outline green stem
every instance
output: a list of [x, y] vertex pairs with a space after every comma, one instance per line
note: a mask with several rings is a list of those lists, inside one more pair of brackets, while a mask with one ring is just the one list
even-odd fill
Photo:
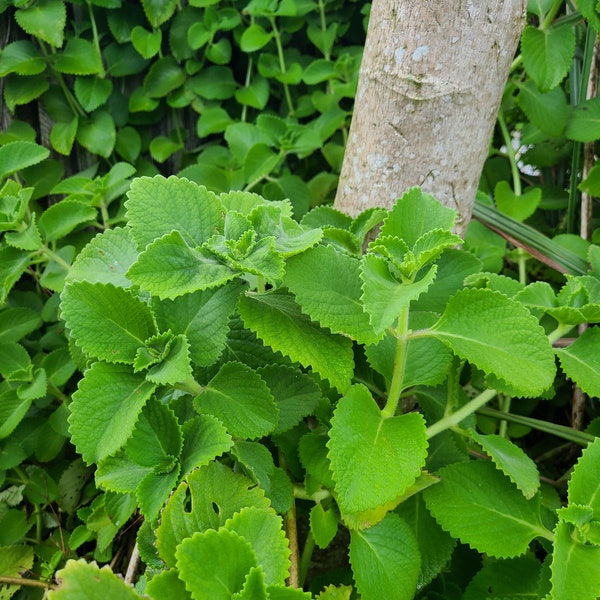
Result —
[[552, 23], [556, 15], [563, 4], [564, 0], [554, 0], [554, 3], [548, 12], [547, 12], [543, 22], [540, 24], [540, 29], [544, 30], [548, 28]]
[[54, 261], [68, 271], [71, 269], [71, 265], [56, 253], [48, 248], [47, 246], [43, 246], [40, 250], [40, 252], [50, 259]]
[[0, 582], [1, 584], [22, 586], [35, 587], [47, 589], [56, 589], [57, 586], [49, 582], [25, 578], [4, 576], [0, 576]]
[[324, 500], [331, 497], [331, 493], [326, 489], [320, 489], [315, 492], [311, 494], [307, 493], [304, 487], [298, 486], [294, 486], [293, 491], [294, 498], [304, 500], [310, 500], [316, 503], [320, 503]]
[[[276, 22], [274, 17], [269, 17], [270, 22], [275, 40], [278, 54], [279, 64], [282, 74], [286, 74], [286, 67], [280, 33], [277, 27]], [[286, 101], [288, 107], [289, 115], [293, 115], [295, 113], [291, 95], [288, 84], [282, 82]]]
[[299, 564], [298, 587], [302, 588], [304, 584], [310, 565], [315, 546], [315, 541], [311, 532], [309, 531], [300, 557]]
[[396, 412], [400, 399], [405, 372], [407, 347], [408, 341], [408, 324], [409, 310], [406, 306], [399, 315], [396, 333], [396, 347], [394, 361], [394, 370], [386, 404], [382, 410], [382, 417], [387, 418], [392, 417]]
[[102, 66], [99, 75], [101, 78], [105, 78], [106, 73], [104, 68], [103, 59], [100, 47], [99, 38], [97, 27], [93, 11], [91, 0], [87, 0], [87, 5], [92, 29], [94, 46], [99, 59], [99, 61]]
[[193, 396], [197, 396], [203, 391], [204, 387], [197, 382], [192, 376], [188, 380], [179, 383], [174, 386], [177, 389], [188, 393]]
[[552, 344], [562, 337], [563, 337], [573, 329], [576, 325], [569, 324], [559, 323], [555, 330], [548, 334], [547, 336], [551, 344]]
[[506, 121], [502, 112], [500, 112], [498, 116], [498, 122], [502, 135], [504, 143], [507, 149], [507, 154], [510, 163], [513, 182], [513, 188], [516, 196], [520, 196], [522, 193], [521, 179], [516, 157], [516, 153], [512, 144], [512, 139]]
[[426, 429], [427, 438], [431, 438], [445, 430], [455, 426], [470, 415], [484, 406], [488, 402], [497, 395], [497, 391], [493, 389], [489, 389], [482, 392], [472, 400], [456, 411], [444, 417]]
[[[509, 413], [511, 405], [512, 398], [509, 396], [505, 396], [501, 403], [503, 413]], [[504, 419], [500, 421], [499, 428], [499, 435], [503, 437], [507, 437], [507, 433], [508, 421]]]

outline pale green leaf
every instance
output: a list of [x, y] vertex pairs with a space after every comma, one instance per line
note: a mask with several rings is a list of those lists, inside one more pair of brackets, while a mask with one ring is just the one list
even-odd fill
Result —
[[353, 591], [352, 587], [347, 585], [341, 586], [335, 586], [332, 584], [324, 588], [317, 597], [317, 600], [351, 600]]
[[338, 529], [338, 518], [335, 512], [332, 508], [324, 509], [320, 503], [316, 503], [310, 511], [310, 530], [317, 546], [322, 549], [327, 548], [337, 533]]
[[330, 333], [304, 315], [291, 296], [283, 293], [267, 293], [242, 296], [238, 305], [239, 312], [246, 326], [255, 333], [267, 345], [306, 367], [310, 367], [342, 392], [348, 388], [353, 374], [353, 360], [352, 343], [350, 339]]
[[61, 303], [62, 315], [71, 334], [80, 348], [87, 354], [109, 362], [120, 363], [133, 363], [137, 351], [147, 339], [156, 333], [156, 328], [150, 308], [128, 291], [108, 283], [91, 283], [84, 281], [76, 281], [68, 285], [63, 292]]
[[74, 89], [77, 99], [86, 112], [92, 112], [106, 102], [109, 98], [113, 88], [112, 80], [93, 76], [85, 77], [76, 77]]
[[33, 366], [29, 355], [23, 346], [14, 342], [9, 342], [5, 343], [0, 343], [0, 374], [5, 380], [22, 381], [27, 381], [31, 379], [33, 370]]
[[192, 376], [192, 367], [189, 352], [189, 344], [184, 334], [180, 334], [173, 338], [160, 362], [150, 367], [146, 373], [147, 380], [159, 385], [174, 385], [188, 381]]
[[207, 464], [231, 448], [233, 444], [232, 439], [220, 421], [211, 415], [198, 415], [183, 425], [183, 445], [180, 457], [182, 475], [186, 475], [195, 468]]
[[79, 253], [66, 278], [66, 282], [83, 280], [93, 283], [111, 283], [118, 287], [129, 288], [132, 284], [125, 274], [137, 259], [138, 253], [129, 228], [118, 228], [109, 229], [93, 238]]
[[[71, 38], [67, 42], [62, 52], [56, 54], [54, 58], [54, 67], [58, 72], [71, 75], [93, 75], [102, 73], [103, 69], [102, 60], [100, 55], [93, 43], [87, 40], [79, 38]], [[96, 104], [99, 106], [102, 102]]]
[[534, 497], [540, 485], [539, 473], [536, 465], [522, 449], [506, 438], [495, 434], [483, 435], [471, 429], [470, 434], [473, 439], [482, 446], [483, 450], [487, 453], [495, 464], [521, 491], [528, 500]]
[[177, 569], [170, 569], [162, 571], [156, 575], [148, 582], [145, 590], [147, 595], [154, 599], [167, 600], [191, 600], [192, 597], [185, 587], [185, 583], [179, 578]]
[[36, 75], [42, 73], [46, 67], [46, 62], [32, 41], [28, 40], [18, 40], [5, 45], [0, 54], [0, 77], [4, 77], [11, 73], [28, 76]]
[[55, 122], [52, 127], [50, 134], [50, 141], [53, 148], [61, 154], [67, 156], [71, 153], [79, 126], [79, 118], [76, 114], [68, 121], [60, 122]]
[[528, 118], [536, 127], [551, 136], [556, 137], [560, 136], [564, 131], [569, 115], [568, 105], [565, 93], [562, 87], [556, 87], [550, 91], [544, 93], [540, 91], [532, 80], [526, 80], [519, 88], [518, 102]]
[[555, 373], [554, 355], [546, 335], [536, 319], [525, 307], [501, 294], [487, 289], [464, 289], [451, 298], [442, 317], [432, 329], [433, 335], [448, 344], [457, 355], [472, 362], [475, 366], [500, 378], [525, 396], [540, 395], [552, 385]]
[[584, 545], [573, 536], [573, 525], [560, 520], [554, 531], [554, 550], [552, 556], [551, 575], [552, 589], [551, 596], [552, 600], [596, 600], [600, 595], [600, 546]]
[[[10, 291], [30, 264], [30, 253], [11, 247], [0, 247], [0, 305], [3, 305]], [[0, 329], [0, 339], [3, 339], [3, 330]]]
[[258, 442], [236, 440], [231, 453], [232, 457], [236, 459], [238, 468], [252, 479], [257, 482], [267, 495], [269, 495], [271, 482], [275, 469], [273, 456], [266, 446]]
[[153, 304], [154, 310], [159, 327], [163, 330], [169, 329], [176, 334], [184, 334], [189, 341], [192, 360], [199, 366], [207, 366], [213, 364], [219, 357], [224, 349], [229, 329], [229, 317], [233, 312], [238, 299], [244, 288], [242, 281], [236, 280], [214, 289], [201, 290], [190, 294], [186, 294], [172, 300], [164, 300]]
[[328, 445], [330, 461], [339, 505], [344, 512], [359, 512], [378, 507], [399, 497], [414, 483], [425, 462], [427, 447], [424, 421], [420, 414], [414, 413], [384, 418], [367, 388], [356, 384], [339, 402], [333, 416]]
[[177, 0], [142, 0], [142, 4], [146, 17], [153, 28], [157, 28], [170, 19], [177, 7]]
[[199, 412], [211, 414], [219, 419], [225, 426], [231, 435], [249, 439], [262, 437], [274, 430], [278, 420], [278, 410], [273, 398], [266, 384], [257, 373], [242, 363], [231, 362], [223, 365], [217, 374], [194, 400], [194, 405]]
[[86, 120], [80, 120], [76, 138], [81, 145], [93, 154], [97, 154], [107, 159], [112, 154], [116, 141], [116, 129], [114, 120], [110, 113], [104, 109], [100, 109], [95, 112]]
[[600, 396], [600, 329], [596, 327], [590, 327], [566, 348], [556, 348], [555, 352], [559, 358], [562, 369], [568, 377], [574, 381], [583, 391], [591, 396]]
[[152, 31], [147, 30], [138, 24], [131, 31], [131, 41], [134, 47], [144, 59], [149, 59], [156, 55], [160, 50], [162, 39], [162, 32], [159, 28]]
[[370, 320], [376, 332], [380, 333], [395, 325], [401, 312], [426, 291], [435, 279], [436, 268], [434, 264], [421, 279], [411, 283], [402, 283], [395, 278], [390, 271], [390, 262], [382, 257], [369, 253], [363, 257], [360, 276], [363, 283], [363, 294], [362, 298], [364, 309], [370, 316]]
[[242, 51], [248, 53], [254, 52], [261, 49], [270, 41], [274, 34], [267, 32], [260, 24], [254, 24], [244, 30], [240, 40], [240, 46]]
[[494, 197], [498, 210], [503, 213], [508, 215], [517, 221], [522, 222], [531, 216], [537, 208], [542, 198], [542, 192], [541, 188], [531, 188], [527, 190], [522, 194], [516, 195], [507, 181], [501, 181], [496, 184], [494, 191]]
[[0, 180], [16, 172], [41, 162], [49, 156], [49, 150], [33, 142], [23, 141], [14, 141], [0, 147]]
[[455, 463], [440, 469], [437, 473], [441, 481], [423, 491], [427, 507], [444, 530], [479, 551], [499, 558], [512, 557], [522, 554], [533, 539], [539, 536], [547, 538], [551, 535], [541, 523], [539, 496], [529, 500], [489, 461], [478, 461]]
[[63, 43], [64, 30], [66, 22], [66, 8], [63, 0], [38, 0], [38, 1], [23, 8], [16, 10], [14, 16], [16, 21], [24, 31], [55, 47], [60, 48]]
[[320, 389], [313, 379], [296, 368], [289, 367], [282, 365], [269, 365], [256, 371], [266, 383], [274, 399], [279, 411], [279, 419], [274, 433], [281, 433], [290, 429], [296, 425], [306, 416], [313, 413], [321, 397]]
[[21, 398], [13, 388], [0, 393], [0, 440], [9, 436], [19, 424], [25, 416], [30, 407], [32, 402], [32, 398]]
[[0, 343], [16, 342], [41, 327], [43, 322], [39, 312], [25, 307], [15, 307], [13, 308], [4, 308], [0, 313]]
[[521, 50], [525, 69], [541, 91], [547, 91], [556, 87], [566, 75], [571, 65], [576, 42], [575, 31], [571, 24], [539, 29], [528, 25], [522, 33], [521, 42]]
[[[360, 343], [373, 343], [378, 337], [370, 323], [368, 314], [363, 310], [361, 300], [360, 261], [350, 255], [337, 251], [331, 246], [317, 246], [292, 258], [287, 261], [284, 283], [290, 290], [305, 313], [333, 332], [347, 335]], [[329, 275], [335, 272], [335, 278]]]
[[594, 512], [595, 519], [600, 521], [600, 441], [597, 437], [596, 440], [585, 448], [574, 469], [568, 484], [568, 494], [569, 504], [573, 503], [585, 505], [591, 507]]
[[235, 532], [248, 542], [252, 548], [258, 564], [264, 571], [264, 578], [267, 585], [283, 585], [289, 576], [289, 571], [291, 566], [289, 544], [284, 532], [282, 518], [277, 515], [273, 509], [268, 510], [255, 507], [245, 507], [239, 512], [232, 516], [224, 525], [225, 529]]
[[83, 559], [76, 560], [70, 559], [63, 568], [55, 574], [61, 585], [55, 590], [48, 591], [48, 600], [80, 600], [84, 598], [88, 600], [105, 600], [109, 598], [113, 600], [129, 600], [142, 598], [134, 590], [112, 571], [108, 565], [101, 568], [95, 563], [88, 563]]
[[421, 494], [416, 494], [401, 503], [395, 511], [410, 527], [419, 547], [421, 556], [421, 570], [418, 583], [419, 589], [431, 582], [437, 576], [450, 560], [456, 544], [455, 540], [439, 526], [426, 508]]
[[97, 467], [95, 474], [95, 480], [97, 485], [107, 490], [122, 493], [134, 493], [140, 483], [147, 474], [151, 473], [153, 469], [149, 466], [145, 467], [135, 463], [126, 456], [124, 450], [99, 461]]
[[162, 299], [172, 299], [182, 295], [205, 289], [223, 285], [239, 275], [226, 265], [220, 262], [211, 253], [188, 246], [181, 234], [177, 229], [148, 245], [140, 254], [137, 262], [132, 265], [127, 274], [130, 279], [139, 286]]
[[153, 392], [155, 386], [145, 380], [143, 375], [133, 373], [128, 366], [96, 362], [88, 369], [81, 380], [70, 405], [71, 415], [69, 419], [72, 442], [87, 463], [96, 462], [111, 455], [121, 448], [131, 435], [142, 408]]
[[257, 566], [257, 560], [250, 544], [237, 533], [224, 529], [218, 531], [210, 530], [201, 533], [197, 532], [190, 538], [185, 539], [176, 550], [177, 566], [184, 582], [194, 598], [210, 598], [214, 600], [231, 600], [233, 594], [239, 592], [242, 588], [247, 574], [251, 568]]
[[136, 493], [139, 509], [146, 519], [151, 520], [158, 518], [161, 509], [170, 495], [178, 480], [179, 472], [179, 467], [176, 463], [171, 471], [164, 473], [158, 473], [150, 472], [143, 478], [137, 487]]
[[363, 600], [380, 600], [384, 598], [398, 600], [411, 600], [415, 596], [420, 567], [420, 555], [418, 545], [410, 528], [401, 518], [394, 514], [389, 514], [385, 519], [373, 527], [358, 531], [352, 530], [349, 555], [358, 590]]
[[298, 449], [300, 460], [308, 475], [322, 485], [330, 488], [334, 487], [328, 455], [327, 443], [328, 439], [325, 434], [314, 432], [310, 432], [301, 437]]
[[583, 101], [573, 108], [566, 126], [565, 134], [567, 138], [584, 143], [592, 142], [600, 138], [600, 98], [596, 97]]
[[180, 484], [172, 495], [162, 513], [160, 525], [157, 530], [157, 548], [162, 559], [171, 567], [175, 566], [175, 550], [183, 540], [190, 537], [196, 532], [217, 529], [242, 508], [252, 506], [267, 509], [270, 505], [262, 490], [250, 479], [242, 475], [234, 473], [227, 467], [217, 462], [212, 462], [193, 471], [187, 477], [187, 481]]
[[[0, 547], [0, 573], [2, 577], [9, 578], [13, 578], [16, 580], [21, 577], [23, 573], [29, 571], [33, 566], [34, 555], [32, 546], [28, 546], [24, 545], [13, 545]], [[6, 582], [4, 582], [0, 591], [0, 600], [7, 600], [13, 596], [19, 589], [20, 585], [11, 585]]]
[[252, 567], [246, 576], [242, 589], [231, 596], [232, 600], [271, 600], [272, 596], [268, 593], [265, 579], [264, 570], [260, 567]]
[[41, 233], [45, 240], [52, 242], [62, 238], [78, 227], [85, 224], [89, 224], [96, 219], [96, 209], [83, 202], [75, 200], [66, 200], [52, 205], [44, 211], [38, 220], [38, 225]]

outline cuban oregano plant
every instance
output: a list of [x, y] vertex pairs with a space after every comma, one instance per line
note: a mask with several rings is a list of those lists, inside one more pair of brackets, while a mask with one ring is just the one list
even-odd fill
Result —
[[[590, 443], [573, 472], [566, 507], [540, 478], [536, 464], [507, 436], [478, 432], [475, 411], [500, 397], [527, 398], [550, 397], [556, 374], [556, 352], [564, 372], [590, 392], [598, 387], [598, 338], [593, 327], [568, 349], [554, 351], [550, 342], [583, 321], [598, 320], [598, 282], [591, 276], [570, 279], [557, 296], [540, 284], [526, 287], [505, 277], [482, 273], [480, 259], [456, 247], [462, 242], [452, 231], [456, 214], [416, 188], [408, 191], [391, 210], [372, 209], [353, 219], [328, 207], [317, 208], [296, 223], [288, 201], [270, 202], [248, 191], [216, 194], [186, 179], [157, 177], [134, 179], [126, 203], [126, 225], [99, 234], [82, 250], [68, 274], [61, 301], [62, 315], [84, 374], [69, 406], [72, 442], [88, 465], [94, 465], [96, 485], [106, 490], [108, 501], [143, 515], [137, 543], [146, 570], [133, 591], [107, 568], [71, 560], [59, 574], [63, 584], [49, 595], [54, 600], [76, 598], [76, 589], [111, 589], [112, 598], [243, 599], [350, 598], [354, 588], [363, 599], [409, 599], [443, 584], [452, 587], [451, 564], [467, 551], [488, 557], [468, 588], [475, 598], [479, 584], [503, 597], [535, 590], [537, 597], [595, 599], [598, 594], [600, 444]], [[329, 549], [345, 543], [352, 577], [346, 583], [316, 589], [307, 573], [313, 548]], [[309, 533], [299, 535], [297, 523], [304, 518]]]

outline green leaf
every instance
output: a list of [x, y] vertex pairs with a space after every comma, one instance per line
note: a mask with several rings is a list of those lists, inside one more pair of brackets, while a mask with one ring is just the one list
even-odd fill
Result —
[[283, 293], [265, 293], [267, 294], [242, 296], [238, 305], [239, 312], [246, 326], [257, 334], [262, 341], [276, 351], [280, 351], [294, 361], [311, 368], [342, 392], [349, 387], [353, 372], [353, 362], [352, 343], [350, 339], [330, 333], [301, 313], [300, 309], [291, 296]]
[[149, 307], [126, 290], [116, 287], [112, 284], [94, 283], [79, 281], [68, 284], [63, 292], [61, 306], [65, 322], [77, 344], [86, 354], [113, 363], [133, 363], [137, 351], [147, 339], [156, 333], [156, 327]]
[[183, 144], [179, 141], [175, 141], [166, 136], [159, 135], [159, 136], [154, 137], [150, 143], [149, 149], [152, 157], [157, 162], [162, 163], [175, 153], [183, 148]]
[[469, 361], [482, 370], [497, 376], [525, 396], [535, 396], [543, 393], [552, 385], [555, 373], [554, 356], [546, 335], [535, 317], [522, 305], [499, 293], [484, 289], [464, 289], [451, 298], [442, 317], [432, 329], [432, 334], [449, 345], [457, 355]]
[[94, 563], [88, 563], [83, 559], [76, 560], [70, 559], [63, 568], [56, 572], [56, 576], [60, 584], [59, 588], [48, 592], [49, 600], [78, 600], [84, 597], [88, 600], [104, 600], [109, 597], [113, 600], [129, 600], [142, 598], [134, 590], [112, 571], [108, 565], [100, 568]]
[[210, 598], [216, 600], [231, 600], [232, 595], [240, 591], [243, 587], [246, 575], [251, 568], [257, 566], [257, 560], [250, 544], [237, 533], [223, 529], [218, 531], [211, 530], [201, 533], [195, 533], [191, 538], [185, 539], [176, 550], [177, 566], [180, 572], [180, 577], [186, 583], [186, 587], [195, 598]]
[[521, 37], [521, 50], [525, 69], [537, 86], [539, 90], [544, 91], [552, 90], [561, 82], [566, 75], [571, 65], [576, 42], [575, 31], [571, 24], [550, 27], [546, 29], [538, 29], [532, 26], [526, 26]]
[[49, 89], [49, 83], [46, 77], [42, 76], [22, 77], [10, 74], [4, 79], [4, 98], [6, 105], [11, 112], [14, 112], [16, 106], [28, 104], [41, 96]]
[[[5, 546], [0, 549], [0, 572], [3, 577], [19, 578], [24, 571], [30, 570], [33, 566], [34, 555], [32, 546], [20, 545], [13, 545], [9, 546]], [[7, 600], [13, 596], [18, 590], [20, 586], [4, 583], [2, 590], [2, 599]]]
[[22, 381], [27, 381], [31, 379], [33, 366], [29, 355], [23, 346], [13, 342], [0, 343], [0, 373], [5, 380]]
[[281, 155], [276, 153], [265, 144], [256, 144], [250, 148], [244, 159], [244, 177], [247, 182], [254, 183], [261, 180], [269, 175], [276, 167], [281, 159]]
[[40, 312], [24, 307], [16, 307], [12, 308], [4, 308], [0, 313], [0, 343], [16, 342], [30, 333], [40, 328], [43, 323]]
[[25, 8], [20, 8], [15, 11], [15, 19], [19, 25], [24, 31], [57, 48], [61, 47], [63, 43], [64, 30], [66, 22], [66, 9], [63, 0], [39, 0]]
[[569, 117], [569, 112], [568, 105], [565, 93], [561, 87], [556, 87], [548, 92], [540, 92], [534, 82], [530, 80], [526, 80], [519, 88], [518, 103], [532, 124], [545, 133], [552, 137], [558, 137], [563, 133]]
[[426, 508], [421, 494], [415, 494], [401, 503], [395, 511], [410, 527], [418, 544], [421, 556], [421, 570], [418, 583], [419, 590], [439, 575], [442, 570], [451, 559], [456, 542], [448, 533], [442, 530]]
[[600, 442], [597, 437], [596, 440], [588, 445], [584, 450], [574, 469], [568, 484], [568, 494], [569, 504], [579, 504], [591, 507], [594, 512], [594, 518], [600, 521]]
[[284, 585], [286, 580], [289, 576], [290, 564], [290, 555], [289, 544], [282, 527], [282, 518], [276, 514], [274, 510], [254, 507], [245, 507], [225, 522], [224, 528], [237, 534], [249, 543], [252, 548], [258, 564], [264, 571], [264, 579], [267, 585]]
[[279, 365], [271, 365], [256, 370], [266, 383], [274, 399], [279, 411], [279, 418], [274, 433], [281, 433], [290, 429], [296, 425], [306, 416], [313, 413], [321, 397], [320, 389], [313, 379], [295, 368]]
[[258, 374], [247, 366], [241, 363], [230, 362], [223, 365], [217, 374], [194, 400], [194, 405], [199, 412], [211, 414], [219, 419], [225, 426], [230, 434], [245, 439], [250, 439], [262, 437], [274, 430], [278, 420], [278, 410], [273, 398], [267, 386]]
[[46, 61], [31, 40], [19, 40], [8, 44], [3, 48], [0, 57], [0, 77], [5, 77], [9, 74], [14, 73], [18, 75], [30, 76], [42, 73], [46, 67]]
[[[238, 103], [260, 110], [264, 109], [269, 99], [270, 87], [268, 80], [257, 74], [249, 85], [238, 89], [235, 91], [235, 98]], [[230, 120], [227, 124], [228, 126], [231, 122]]]
[[37, 164], [46, 159], [49, 155], [49, 151], [44, 147], [32, 142], [22, 141], [15, 141], [0, 147], [0, 180], [7, 177], [15, 172], [20, 171], [30, 166]]
[[401, 312], [426, 291], [435, 279], [437, 266], [432, 265], [420, 279], [411, 283], [400, 283], [390, 271], [391, 264], [388, 260], [370, 253], [363, 257], [360, 276], [363, 283], [363, 292], [362, 299], [365, 311], [369, 314], [371, 323], [376, 332], [380, 333], [395, 325]]
[[322, 549], [327, 548], [337, 533], [338, 529], [338, 518], [335, 512], [332, 508], [328, 509], [324, 509], [320, 503], [316, 503], [310, 511], [310, 530], [317, 546]]
[[54, 68], [61, 73], [73, 75], [93, 75], [103, 73], [103, 67], [101, 57], [92, 43], [86, 40], [78, 38], [72, 38], [67, 43], [63, 51], [56, 55], [54, 62]]
[[92, 222], [97, 218], [96, 209], [81, 201], [71, 199], [67, 199], [50, 206], [43, 212], [38, 221], [39, 230], [46, 241], [54, 242], [66, 236], [79, 226]]
[[600, 547], [582, 544], [573, 535], [573, 525], [560, 520], [554, 531], [554, 548], [551, 567], [552, 598], [558, 600], [596, 600], [600, 594]]
[[25, 416], [30, 407], [32, 402], [32, 398], [21, 398], [13, 388], [0, 393], [0, 440], [9, 436], [19, 424]]
[[142, 5], [146, 16], [149, 22], [155, 29], [170, 19], [177, 7], [177, 0], [142, 0]]
[[495, 434], [483, 435], [478, 433], [474, 430], [470, 430], [470, 436], [479, 443], [495, 464], [521, 491], [527, 500], [533, 498], [540, 487], [539, 473], [536, 465], [522, 449], [504, 437]]
[[205, 465], [231, 448], [233, 444], [232, 439], [221, 422], [213, 416], [203, 414], [195, 417], [184, 424], [183, 429], [183, 446], [180, 457], [181, 467], [181, 473], [185, 476], [195, 468]]
[[140, 254], [138, 259], [127, 272], [127, 276], [136, 284], [152, 294], [162, 299], [172, 299], [182, 295], [205, 289], [223, 285], [240, 275], [219, 261], [210, 253], [201, 249], [189, 248], [179, 231], [175, 230], [154, 241]]
[[102, 79], [98, 77], [76, 77], [75, 82], [74, 89], [77, 99], [86, 112], [91, 112], [95, 110], [107, 101], [111, 94], [113, 87], [112, 81], [108, 79]]
[[566, 128], [565, 135], [569, 139], [585, 143], [594, 141], [600, 137], [600, 98], [596, 97], [582, 102], [572, 109]]
[[384, 418], [367, 388], [356, 384], [338, 403], [332, 422], [328, 443], [329, 457], [339, 504], [343, 512], [359, 512], [378, 507], [399, 498], [414, 481], [425, 463], [427, 444], [424, 421], [420, 414], [414, 413]]
[[141, 26], [137, 25], [131, 30], [131, 41], [134, 47], [144, 59], [150, 59], [158, 53], [160, 49], [162, 41], [162, 31], [159, 29], [155, 29], [150, 32]]
[[212, 462], [193, 471], [187, 477], [187, 482], [181, 483], [173, 493], [162, 513], [160, 525], [157, 530], [157, 540], [156, 545], [162, 559], [171, 567], [175, 566], [175, 551], [182, 541], [195, 533], [212, 529], [217, 529], [242, 508], [253, 506], [265, 509], [269, 508], [269, 502], [264, 493], [251, 479], [233, 472], [221, 463]]
[[240, 39], [240, 47], [243, 52], [250, 53], [261, 49], [272, 39], [273, 35], [272, 33], [266, 31], [261, 25], [254, 23], [244, 31]]
[[308, 67], [304, 70], [303, 79], [306, 84], [312, 86], [327, 80], [340, 78], [334, 63], [329, 60], [321, 59], [317, 59], [309, 64]]
[[[12, 288], [26, 270], [30, 262], [30, 254], [16, 248], [8, 247], [2, 247], [0, 250], [0, 305], [4, 304], [9, 293]], [[0, 329], [0, 339], [2, 339], [2, 332]]]
[[88, 369], [79, 383], [77, 391], [73, 395], [73, 400], [70, 406], [71, 414], [69, 420], [73, 443], [87, 464], [106, 458], [120, 449], [131, 435], [135, 424], [142, 409], [156, 387], [145, 380], [143, 374], [136, 374], [127, 366], [96, 362]]
[[87, 281], [91, 283], [110, 283], [117, 287], [128, 288], [132, 285], [131, 281], [126, 277], [126, 273], [137, 258], [138, 254], [130, 229], [117, 227], [113, 229], [109, 229], [93, 238], [79, 253], [67, 276], [66, 282], [79, 281]]
[[203, 187], [184, 178], [155, 176], [135, 178], [127, 194], [128, 199], [125, 203], [128, 221], [139, 248], [143, 249], [154, 240], [177, 229], [185, 241], [192, 247], [201, 245], [215, 233], [215, 229], [221, 230], [223, 226], [222, 207], [215, 194]]
[[153, 471], [152, 467], [145, 467], [137, 464], [127, 457], [123, 449], [114, 455], [110, 456], [99, 461], [95, 474], [95, 480], [96, 484], [104, 489], [120, 493], [134, 493], [137, 489], [140, 483], [147, 475]]
[[420, 570], [420, 555], [417, 543], [410, 528], [401, 518], [394, 514], [388, 514], [384, 520], [371, 528], [351, 531], [350, 551], [349, 555], [357, 587], [363, 600], [379, 600], [386, 598], [400, 600], [409, 600], [414, 597]]
[[[372, 343], [378, 339], [369, 321], [369, 315], [363, 310], [361, 299], [360, 262], [355, 258], [336, 250], [331, 246], [317, 246], [292, 258], [287, 261], [284, 283], [295, 296], [303, 311], [322, 325], [329, 328], [333, 332], [347, 335], [361, 343]], [[336, 273], [335, 277], [323, 276], [328, 273]]]
[[151, 598], [159, 598], [162, 600], [191, 600], [192, 597], [185, 587], [185, 583], [179, 578], [177, 569], [170, 569], [162, 571], [153, 577], [147, 584], [145, 591]]
[[539, 495], [529, 501], [517, 489], [490, 461], [470, 461], [451, 464], [439, 470], [437, 474], [441, 478], [441, 482], [423, 491], [427, 507], [444, 530], [479, 551], [500, 558], [512, 557], [522, 554], [534, 538], [539, 536], [547, 538], [551, 535], [543, 526], [540, 518]]
[[112, 153], [116, 140], [116, 132], [114, 120], [110, 113], [100, 108], [98, 111], [93, 113], [87, 121], [80, 120], [76, 138], [81, 145], [93, 154], [97, 154], [107, 159]]
[[504, 181], [500, 181], [495, 187], [494, 192], [494, 197], [498, 210], [521, 222], [530, 217], [537, 209], [542, 198], [542, 190], [539, 188], [530, 188], [524, 193], [517, 196], [513, 191], [508, 182]]
[[184, 334], [177, 335], [179, 336], [174, 336], [167, 346], [165, 354], [161, 359], [159, 363], [150, 367], [146, 373], [146, 379], [159, 385], [174, 385], [188, 381], [192, 376], [192, 369], [189, 352], [189, 344]]
[[209, 100], [225, 100], [234, 96], [236, 89], [238, 85], [235, 80], [231, 69], [223, 66], [210, 66], [202, 69], [199, 74], [187, 82], [191, 90], [202, 98]]
[[147, 520], [154, 520], [159, 517], [160, 511], [169, 497], [179, 478], [179, 466], [175, 461], [173, 469], [165, 473], [149, 473], [142, 479], [137, 487], [136, 496], [140, 511]]
[[600, 392], [600, 356], [598, 352], [600, 341], [600, 330], [596, 327], [590, 327], [566, 348], [556, 348], [555, 352], [559, 358], [562, 369], [568, 377], [574, 381], [583, 391], [591, 396], [598, 396]]
[[68, 156], [71, 152], [79, 126], [79, 119], [76, 115], [68, 121], [62, 122], [56, 122], [52, 127], [50, 134], [50, 141], [54, 149], [61, 154]]

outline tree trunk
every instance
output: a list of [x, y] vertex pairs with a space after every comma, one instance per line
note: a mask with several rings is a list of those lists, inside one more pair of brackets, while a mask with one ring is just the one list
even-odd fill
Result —
[[336, 208], [353, 216], [371, 206], [389, 207], [408, 187], [419, 186], [459, 213], [456, 231], [462, 234], [468, 223], [502, 95], [526, 16], [526, 0], [373, 0], [352, 121], [335, 203]]

